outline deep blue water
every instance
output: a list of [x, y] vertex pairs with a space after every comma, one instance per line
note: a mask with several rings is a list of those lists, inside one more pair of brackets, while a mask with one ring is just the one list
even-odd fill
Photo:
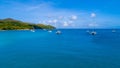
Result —
[[26, 31], [1, 31], [0, 34], [0, 68], [120, 68], [120, 30], [118, 30], [114, 33], [110, 32], [113, 30], [107, 29], [100, 29], [95, 31], [97, 31], [97, 35], [93, 36], [86, 32], [86, 29], [62, 29], [62, 34], [60, 35], [56, 35], [54, 30], [52, 33], [51, 33], [41, 30], [36, 30], [36, 32]]

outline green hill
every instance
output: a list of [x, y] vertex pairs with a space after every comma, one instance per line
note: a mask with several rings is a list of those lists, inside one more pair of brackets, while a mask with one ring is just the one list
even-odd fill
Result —
[[50, 25], [38, 24], [34, 24], [20, 21], [12, 19], [13, 18], [7, 18], [5, 19], [0, 19], [0, 30], [22, 30], [35, 29], [55, 29], [55, 27]]

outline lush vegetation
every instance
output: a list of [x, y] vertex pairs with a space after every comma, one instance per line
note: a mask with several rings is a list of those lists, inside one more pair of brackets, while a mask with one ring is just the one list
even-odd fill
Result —
[[36, 29], [54, 29], [56, 28], [50, 25], [38, 24], [34, 24], [20, 21], [9, 18], [5, 19], [0, 19], [0, 30], [23, 30]]

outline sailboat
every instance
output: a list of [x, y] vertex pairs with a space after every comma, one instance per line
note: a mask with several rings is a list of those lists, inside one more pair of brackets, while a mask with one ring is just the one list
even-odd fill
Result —
[[117, 31], [114, 29], [112, 29], [112, 32], [115, 33]]
[[48, 32], [51, 33], [52, 31], [50, 27], [49, 25]]
[[56, 34], [61, 34], [61, 32], [62, 31], [58, 30], [57, 29]]
[[[48, 23], [48, 32], [51, 33], [52, 31], [50, 27], [50, 23], [53, 21], [49, 20]], [[46, 17], [49, 19], [51, 19], [51, 16], [49, 15]]]
[[51, 34], [52, 31], [49, 25], [48, 33], [49, 31]]
[[52, 31], [50, 27], [50, 24], [48, 24], [48, 32], [51, 33]]
[[51, 33], [53, 31], [49, 30], [47, 31]]
[[113, 33], [117, 32], [115, 31], [117, 30], [112, 30]]
[[[91, 35], [96, 35], [97, 33], [95, 30], [96, 23], [95, 25], [95, 23], [90, 25], [94, 26], [93, 27], [93, 31], [90, 32]], [[92, 13], [91, 16], [93, 19], [93, 23], [94, 21], [94, 17], [95, 19], [96, 15], [95, 13]]]
[[[57, 29], [56, 34], [61, 34], [62, 32], [56, 28]], [[57, 26], [56, 22], [58, 21], [54, 22], [56, 27], [57, 27]]]
[[42, 29], [45, 31], [46, 31], [46, 29]]
[[34, 26], [32, 30], [31, 28], [31, 32], [35, 32]]
[[92, 35], [96, 35], [98, 33], [95, 31], [95, 27], [91, 32], [88, 32]]
[[36, 31], [32, 29], [31, 32], [35, 32]]
[[98, 33], [95, 31], [90, 32], [91, 35], [96, 35]]

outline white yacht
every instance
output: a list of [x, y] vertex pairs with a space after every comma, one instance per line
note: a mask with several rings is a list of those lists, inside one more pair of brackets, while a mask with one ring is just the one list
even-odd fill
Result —
[[47, 31], [50, 33], [53, 31], [49, 30]]
[[115, 31], [117, 30], [112, 30], [113, 33], [117, 32]]
[[36, 31], [32, 29], [31, 32], [35, 32]]
[[61, 34], [61, 32], [62, 31], [58, 30], [57, 29], [56, 34]]
[[35, 32], [35, 28], [33, 27], [31, 28], [34, 28], [29, 31], [34, 32]]
[[90, 32], [91, 35], [96, 35], [98, 33], [95, 31]]
[[46, 31], [46, 29], [42, 29], [45, 31]]

